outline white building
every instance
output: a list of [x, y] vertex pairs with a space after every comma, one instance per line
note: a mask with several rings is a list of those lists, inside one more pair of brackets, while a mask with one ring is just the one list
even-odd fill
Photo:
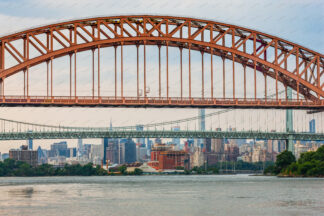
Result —
[[196, 166], [199, 167], [203, 166], [205, 161], [205, 158], [203, 152], [201, 152], [200, 148], [196, 147], [194, 152], [195, 153], [191, 154], [190, 159], [191, 166], [192, 168]]
[[101, 165], [101, 163], [103, 159], [104, 154], [103, 150], [103, 146], [102, 144], [98, 145], [93, 145], [95, 144], [91, 145], [91, 149], [89, 157], [93, 164], [100, 165]]

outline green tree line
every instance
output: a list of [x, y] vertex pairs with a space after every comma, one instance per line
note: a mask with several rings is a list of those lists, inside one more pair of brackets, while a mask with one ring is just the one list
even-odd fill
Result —
[[75, 164], [77, 165], [69, 165], [67, 164], [63, 167], [54, 167], [48, 164], [43, 164], [37, 167], [33, 167], [27, 163], [21, 161], [17, 161], [12, 159], [7, 159], [0, 163], [0, 176], [98, 176], [107, 175], [107, 171], [103, 169], [99, 166], [93, 167], [93, 163], [89, 163], [85, 165]]
[[315, 152], [308, 152], [302, 153], [300, 157], [297, 161], [294, 155], [289, 151], [285, 151], [278, 155], [275, 165], [269, 167], [265, 170], [265, 174], [273, 174], [283, 176], [289, 176], [312, 177], [324, 177], [324, 146], [322, 146]]
[[245, 162], [241, 160], [239, 161], [231, 161], [219, 163], [218, 162], [216, 166], [219, 170], [223, 169], [221, 170], [246, 170], [257, 171], [262, 170], [274, 164], [275, 163], [271, 161], [261, 162]]

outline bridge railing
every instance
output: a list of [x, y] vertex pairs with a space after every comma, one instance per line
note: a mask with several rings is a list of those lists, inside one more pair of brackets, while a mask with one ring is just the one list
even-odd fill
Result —
[[313, 101], [302, 99], [284, 99], [262, 98], [213, 98], [203, 97], [205, 98], [193, 97], [189, 98], [185, 97], [132, 97], [96, 96], [78, 96], [74, 97], [66, 96], [21, 96], [7, 95], [5, 96], [0, 96], [0, 103], [19, 103], [27, 103], [46, 104], [65, 104], [69, 105], [78, 104], [94, 104], [92, 105], [101, 104], [132, 104], [136, 105], [140, 104], [173, 105], [238, 105], [247, 105], [282, 106], [324, 106], [324, 100]]

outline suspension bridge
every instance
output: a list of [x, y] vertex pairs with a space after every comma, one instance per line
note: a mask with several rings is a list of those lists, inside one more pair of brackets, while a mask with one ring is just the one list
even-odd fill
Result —
[[[190, 122], [195, 122], [199, 119], [203, 118], [206, 119], [221, 116], [234, 110], [226, 109], [209, 113], [203, 116], [198, 116], [170, 121], [144, 124], [132, 126], [110, 127], [82, 127], [41, 124], [18, 121], [0, 118], [0, 140], [17, 140], [40, 139], [70, 139], [93, 138], [189, 138], [234, 139], [257, 139], [280, 140], [299, 140], [320, 141], [324, 141], [324, 133], [313, 133], [302, 131], [288, 131], [260, 130], [262, 129], [254, 130], [252, 129], [238, 130], [231, 128], [227, 128], [222, 131], [220, 127], [216, 130], [211, 129], [202, 131], [190, 128], [184, 130], [176, 131], [172, 130], [172, 125], [187, 124]], [[140, 131], [138, 126], [140, 126]]]

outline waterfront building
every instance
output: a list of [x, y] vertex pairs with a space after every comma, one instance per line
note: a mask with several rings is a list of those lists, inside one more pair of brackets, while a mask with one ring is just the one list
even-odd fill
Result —
[[151, 156], [151, 160], [152, 161], [148, 162], [148, 165], [156, 169], [162, 170], [171, 169], [176, 169], [176, 167], [184, 167], [185, 169], [189, 169], [190, 167], [190, 156], [187, 152], [183, 151], [175, 150], [175, 145], [157, 144], [156, 144], [152, 147]]
[[173, 150], [169, 151], [164, 151], [160, 153], [159, 158], [159, 170], [174, 169], [175, 169], [178, 167], [182, 167], [185, 169], [189, 169], [190, 167], [190, 158], [189, 154], [183, 151], [176, 151]]
[[10, 158], [18, 161], [22, 161], [27, 163], [31, 165], [32, 166], [37, 166], [38, 164], [38, 153], [37, 151], [29, 150], [27, 145], [23, 145], [22, 147], [21, 145], [21, 149], [11, 149], [9, 152], [9, 156]]

